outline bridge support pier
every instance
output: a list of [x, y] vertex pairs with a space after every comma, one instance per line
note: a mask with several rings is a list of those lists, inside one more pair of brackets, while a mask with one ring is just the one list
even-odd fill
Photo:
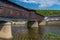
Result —
[[43, 20], [39, 22], [39, 25], [44, 26], [46, 25], [46, 20]]
[[38, 21], [36, 21], [30, 26], [32, 27], [36, 27], [37, 29], [38, 25]]
[[28, 21], [28, 24], [27, 24], [29, 28], [38, 28], [38, 21]]
[[[28, 33], [31, 37], [36, 38], [38, 40], [38, 21], [28, 21], [28, 27], [30, 28], [28, 29], [29, 32]], [[34, 35], [31, 35], [31, 33]], [[32, 32], [33, 32], [33, 33]]]
[[3, 24], [4, 25], [0, 32], [0, 38], [9, 39], [13, 37], [12, 35], [11, 28], [11, 22], [8, 22]]

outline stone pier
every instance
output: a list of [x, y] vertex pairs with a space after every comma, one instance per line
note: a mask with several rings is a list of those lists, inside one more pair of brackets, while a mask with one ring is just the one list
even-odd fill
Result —
[[42, 20], [39, 24], [39, 25], [44, 26], [46, 25], [46, 20]]
[[38, 22], [36, 20], [33, 24], [33, 25], [30, 26], [32, 27], [38, 27]]
[[[35, 38], [31, 40], [34, 40], [34, 39], [38, 40], [38, 27], [40, 27], [38, 26], [38, 21], [30, 21], [28, 22], [28, 27], [30, 28], [28, 30], [29, 32], [28, 33], [30, 37]], [[32, 33], [33, 32], [33, 33]], [[31, 34], [32, 34], [32, 35]]]
[[11, 28], [11, 22], [6, 22], [5, 24], [4, 22], [2, 29], [0, 31], [0, 38], [9, 39], [13, 37], [12, 35]]
[[38, 21], [28, 21], [28, 27], [35, 28], [33, 27], [37, 28], [38, 26]]

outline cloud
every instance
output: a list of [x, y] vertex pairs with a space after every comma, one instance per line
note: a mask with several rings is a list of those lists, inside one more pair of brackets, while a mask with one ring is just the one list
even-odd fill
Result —
[[47, 7], [52, 6], [56, 4], [57, 6], [59, 4], [60, 6], [60, 4], [59, 0], [40, 0], [39, 5], [40, 3], [40, 7]]
[[28, 3], [32, 3], [39, 4], [39, 7], [48, 7], [52, 6], [56, 4], [56, 5], [60, 5], [60, 0], [18, 0], [21, 1]]
[[36, 3], [36, 1], [32, 0], [18, 0], [20, 1], [28, 3]]

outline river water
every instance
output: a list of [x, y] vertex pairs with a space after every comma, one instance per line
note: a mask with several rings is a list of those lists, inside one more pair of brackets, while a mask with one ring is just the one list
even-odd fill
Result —
[[[60, 36], [60, 26], [57, 26], [55, 25], [55, 26], [48, 26], [48, 25], [47, 26], [39, 26], [38, 28], [27, 28], [27, 27], [14, 27], [12, 29], [13, 30], [13, 34], [15, 34], [16, 33], [17, 34], [17, 37], [19, 35], [24, 37], [21, 40], [45, 40], [42, 38], [43, 36], [42, 36], [43, 34], [49, 34], [49, 33], [56, 34]], [[19, 37], [18, 38], [16, 37], [16, 40], [20, 40]], [[15, 33], [14, 33], [15, 32]], [[16, 32], [17, 32], [17, 33]], [[19, 34], [18, 33], [19, 33]], [[25, 38], [24, 38], [25, 37]], [[27, 38], [27, 39], [26, 39]]]
[[[25, 26], [18, 27], [12, 26], [12, 29], [13, 39], [10, 39], [11, 40], [47, 40], [42, 38], [44, 37], [41, 35], [46, 34], [47, 34], [51, 33], [56, 34], [60, 36], [60, 26], [55, 26], [57, 25], [53, 26], [47, 26], [49, 25], [45, 26], [40, 26], [37, 28], [33, 28], [23, 27]], [[3, 40], [7, 40], [5, 39], [0, 39]], [[8, 40], [9, 40], [9, 39], [8, 39]]]

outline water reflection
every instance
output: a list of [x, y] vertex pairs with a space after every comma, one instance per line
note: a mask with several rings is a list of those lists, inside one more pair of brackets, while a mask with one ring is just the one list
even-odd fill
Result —
[[[25, 27], [22, 27], [22, 28], [24, 31], [21, 30], [21, 27], [18, 28], [17, 27], [13, 27], [13, 30], [14, 32], [13, 32], [14, 37], [16, 37], [14, 38], [15, 40], [38, 40], [38, 29], [37, 28], [30, 28], [29, 29]], [[20, 36], [19, 35], [20, 35]], [[22, 38], [21, 38], [22, 37]], [[15, 38], [16, 38], [16, 39]]]
[[44, 40], [42, 34], [43, 36], [45, 26], [39, 26], [38, 28], [39, 40]]
[[44, 40], [42, 35], [45, 34], [53, 33], [54, 34], [60, 35], [60, 26], [50, 26], [46, 25], [48, 26], [40, 26], [37, 28], [29, 28], [28, 30], [28, 27], [23, 27], [25, 26], [21, 27], [23, 26], [17, 27], [12, 26], [12, 33], [14, 37], [12, 38], [14, 39], [0, 39], [1, 40]]
[[60, 26], [55, 26], [57, 25], [53, 26], [46, 26], [44, 29], [44, 34], [46, 34], [51, 33], [60, 35]]
[[38, 40], [38, 28], [32, 28], [28, 29], [28, 35], [30, 40]]

